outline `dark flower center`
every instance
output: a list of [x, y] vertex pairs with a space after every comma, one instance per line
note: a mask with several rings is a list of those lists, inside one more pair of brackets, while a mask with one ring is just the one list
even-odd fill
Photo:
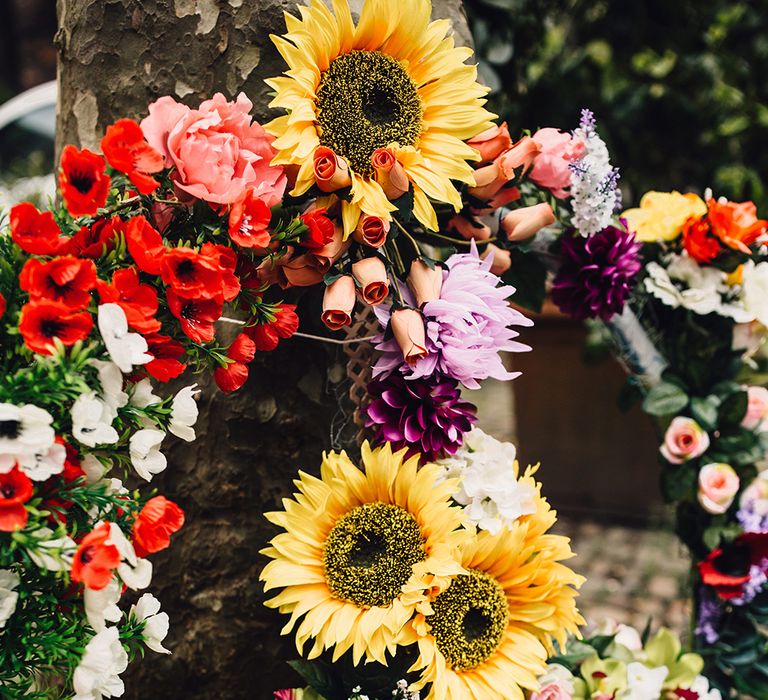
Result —
[[3, 498], [8, 499], [12, 498], [16, 495], [16, 490], [13, 484], [3, 484], [0, 488], [0, 494]]
[[321, 144], [330, 148], [337, 154], [347, 159], [355, 172], [364, 175], [373, 175], [371, 156], [375, 150], [397, 143], [403, 146], [415, 145], [421, 133], [423, 109], [417, 88], [406, 69], [391, 56], [376, 51], [353, 51], [336, 58], [322, 75], [317, 93], [317, 115]]
[[20, 421], [14, 420], [0, 420], [0, 438], [13, 439], [17, 438], [19, 434], [21, 425]]
[[80, 193], [84, 195], [90, 191], [94, 183], [94, 181], [90, 174], [76, 170], [70, 173], [70, 184]]
[[56, 319], [49, 318], [42, 321], [40, 327], [41, 332], [45, 337], [50, 338], [58, 337], [61, 333], [62, 329], [62, 323]]
[[722, 573], [730, 576], [739, 577], [747, 575], [749, 572], [751, 564], [751, 551], [748, 545], [744, 544], [732, 544], [716, 558], [714, 563], [717, 570]]
[[176, 266], [176, 274], [179, 278], [188, 280], [189, 281], [194, 281], [196, 274], [196, 268], [193, 262], [185, 259], [179, 262]]
[[414, 517], [404, 509], [394, 505], [381, 503], [367, 503], [352, 510], [339, 518], [326, 539], [323, 560], [328, 587], [336, 598], [350, 601], [362, 607], [387, 606], [400, 594], [402, 587], [411, 576], [413, 566], [426, 558], [424, 547], [425, 540]]
[[81, 562], [86, 565], [91, 562], [94, 558], [95, 554], [93, 545], [87, 545], [82, 551], [80, 555]]

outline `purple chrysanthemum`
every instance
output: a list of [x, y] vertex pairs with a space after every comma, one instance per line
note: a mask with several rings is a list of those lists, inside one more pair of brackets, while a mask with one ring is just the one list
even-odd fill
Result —
[[711, 595], [707, 589], [702, 588], [698, 613], [697, 627], [694, 634], [704, 639], [709, 644], [713, 644], [717, 642], [720, 636], [718, 630], [719, 625], [723, 612], [721, 605], [713, 595]]
[[562, 264], [552, 287], [552, 299], [563, 312], [577, 319], [594, 318], [598, 317], [607, 322], [613, 315], [622, 311], [641, 266], [639, 255], [640, 244], [636, 242], [634, 234], [622, 228], [611, 226], [587, 237], [577, 236], [565, 236], [562, 247]]
[[396, 372], [382, 378], [374, 379], [368, 386], [370, 401], [366, 408], [366, 426], [375, 428], [374, 443], [389, 442], [396, 448], [408, 447], [411, 453], [421, 453], [427, 462], [456, 452], [463, 442], [463, 435], [470, 430], [476, 419], [474, 405], [462, 400], [457, 382], [438, 373], [428, 377], [407, 380], [402, 374]]

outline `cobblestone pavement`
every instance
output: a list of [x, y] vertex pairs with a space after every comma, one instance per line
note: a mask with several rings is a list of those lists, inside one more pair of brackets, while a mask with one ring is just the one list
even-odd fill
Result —
[[580, 595], [579, 608], [592, 627], [608, 617], [642, 629], [651, 617], [654, 628], [663, 624], [686, 636], [689, 625], [689, 607], [687, 599], [689, 564], [687, 553], [672, 532], [656, 529], [640, 529], [601, 524], [592, 521], [561, 517], [556, 527], [557, 533], [571, 537], [573, 549], [578, 555], [570, 562], [574, 569], [587, 578]]

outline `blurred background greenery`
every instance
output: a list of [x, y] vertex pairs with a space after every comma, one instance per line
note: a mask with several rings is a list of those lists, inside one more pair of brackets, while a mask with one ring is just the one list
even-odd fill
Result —
[[590, 107], [598, 117], [598, 128], [610, 147], [613, 163], [621, 168], [626, 205], [634, 204], [647, 189], [701, 190], [710, 185], [716, 194], [739, 200], [753, 199], [764, 217], [768, 211], [768, 0], [567, 0], [465, 0], [485, 81], [492, 86], [492, 107], [507, 120], [513, 134], [524, 127], [555, 126], [568, 131], [577, 125], [580, 107]]

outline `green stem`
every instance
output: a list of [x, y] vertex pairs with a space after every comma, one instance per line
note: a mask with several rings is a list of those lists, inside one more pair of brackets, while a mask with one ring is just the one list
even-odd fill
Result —
[[[431, 231], [426, 231], [425, 235], [447, 241], [453, 243], [454, 245], [471, 246], [471, 240], [458, 239], [447, 236]], [[474, 239], [477, 245], [484, 245], [497, 241], [496, 236], [482, 240]]]
[[395, 224], [404, 235], [408, 238], [412, 245], [417, 256], [417, 257], [421, 257], [422, 253], [417, 241], [415, 239], [404, 227], [397, 219], [393, 217], [393, 220]]

